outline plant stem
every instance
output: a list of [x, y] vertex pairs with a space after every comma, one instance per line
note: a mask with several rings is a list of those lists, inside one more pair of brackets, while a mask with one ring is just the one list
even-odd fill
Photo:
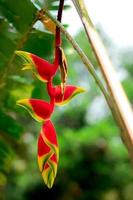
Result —
[[98, 62], [99, 62], [99, 66], [102, 74], [106, 83], [108, 91], [109, 91], [111, 99], [112, 99], [114, 109], [117, 114], [119, 120], [117, 121], [122, 131], [122, 137], [128, 149], [128, 150], [133, 162], [133, 115], [131, 107], [129, 102], [121, 85], [117, 78], [114, 68], [109, 58], [105, 48], [93, 24], [89, 16], [87, 11], [83, 0], [73, 0], [73, 2], [77, 10], [82, 22], [87, 35]]
[[[57, 19], [60, 23], [62, 18], [62, 13], [64, 5], [64, 0], [60, 0], [58, 12]], [[56, 46], [60, 46], [61, 44], [61, 40], [60, 29], [57, 25], [56, 28], [56, 42], [55, 40]]]

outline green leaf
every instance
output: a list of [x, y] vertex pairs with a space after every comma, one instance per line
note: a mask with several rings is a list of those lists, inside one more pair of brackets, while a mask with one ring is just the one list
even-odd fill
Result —
[[0, 187], [4, 186], [6, 184], [7, 180], [5, 175], [4, 174], [0, 172]]
[[123, 86], [129, 99], [131, 102], [132, 104], [133, 100], [133, 83], [132, 78], [129, 78], [123, 81]]
[[[54, 10], [57, 11], [59, 6], [60, 5], [52, 5], [50, 8], [50, 10]], [[70, 5], [64, 5], [64, 8], [65, 10], [70, 8]]]
[[[1, 60], [0, 65], [0, 70], [3, 70], [6, 65], [7, 65], [8, 61], [14, 52], [15, 49], [17, 44], [17, 40], [18, 40], [20, 36], [13, 28], [9, 22], [4, 19], [1, 19], [0, 22], [0, 62]], [[0, 72], [3, 73], [3, 71]]]
[[41, 57], [45, 57], [45, 59], [47, 59], [46, 57], [50, 54], [54, 53], [52, 52], [53, 46], [54, 38], [52, 34], [47, 32], [43, 32], [38, 30], [34, 30], [34, 31], [31, 32], [33, 33], [30, 33], [28, 40], [24, 46], [24, 51], [28, 51], [32, 53], [36, 54]]
[[8, 144], [2, 139], [0, 139], [0, 171], [8, 172], [11, 166], [11, 162], [14, 154], [13, 151], [9, 145], [10, 144]]
[[2, 37], [0, 37], [0, 47], [1, 55], [2, 53], [4, 57], [5, 56], [7, 58], [12, 54], [14, 50], [16, 45], [13, 43], [13, 41], [4, 36]]
[[38, 80], [35, 81], [35, 86], [33, 92], [32, 90], [32, 94], [31, 98], [42, 99], [46, 100], [44, 101], [49, 101], [49, 97], [47, 91], [47, 86], [43, 83]]
[[32, 22], [35, 15], [37, 9], [35, 7], [31, 2], [32, 1], [26, 0], [19, 1], [17, 0], [1, 0], [0, 3], [0, 9], [4, 17], [6, 17], [9, 21], [10, 22], [14, 25], [17, 30], [21, 32], [21, 33], [26, 31], [29, 26]]
[[8, 134], [11, 138], [15, 139], [19, 139], [22, 133], [23, 133], [23, 129], [22, 126], [11, 117], [3, 112], [3, 111], [0, 110], [0, 118], [1, 116], [0, 125], [0, 131], [1, 131], [6, 134]]

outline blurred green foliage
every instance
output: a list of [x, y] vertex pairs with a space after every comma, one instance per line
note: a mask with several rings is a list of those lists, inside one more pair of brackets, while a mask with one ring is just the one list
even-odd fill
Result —
[[[39, 81], [30, 73], [21, 71], [22, 61], [14, 55], [15, 49], [22, 49], [36, 54], [52, 62], [53, 58], [54, 36], [45, 29], [41, 30], [37, 23], [31, 30], [31, 26], [36, 16], [37, 9], [44, 7], [55, 13], [58, 7], [58, 1], [52, 0], [36, 0], [32, 1], [28, 0], [19, 1], [15, 0], [1, 0], [0, 3], [0, 118], [0, 200], [31, 200], [36, 199], [73, 200], [132, 200], [133, 192], [133, 171], [128, 156], [128, 154], [120, 138], [120, 132], [111, 116], [110, 112], [104, 99], [96, 84], [84, 67], [75, 51], [63, 36], [63, 44], [68, 61], [69, 67], [69, 74], [68, 83], [83, 86], [87, 89], [86, 93], [73, 100], [69, 105], [61, 108], [57, 108], [52, 118], [55, 124], [57, 130], [60, 149], [60, 160], [57, 178], [54, 186], [50, 191], [45, 187], [38, 168], [37, 161], [37, 140], [41, 125], [33, 121], [29, 116], [27, 112], [16, 106], [16, 100], [31, 97], [44, 99], [48, 100], [45, 85]], [[133, 86], [132, 82], [133, 70], [132, 52], [121, 53], [120, 65], [119, 70], [124, 70], [125, 75], [122, 83], [132, 104], [133, 102]], [[97, 63], [91, 50], [83, 31], [80, 31], [75, 37], [75, 39], [91, 59], [97, 70]], [[59, 73], [54, 80], [55, 84], [59, 84]], [[70, 6], [66, 5], [65, 10]]]

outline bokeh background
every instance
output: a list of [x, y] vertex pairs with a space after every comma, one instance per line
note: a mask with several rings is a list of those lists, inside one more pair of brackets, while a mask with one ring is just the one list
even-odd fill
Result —
[[[49, 99], [46, 90], [45, 85], [39, 81], [28, 71], [21, 71], [22, 64], [22, 60], [15, 56], [14, 51], [20, 49], [34, 53], [52, 62], [53, 58], [54, 40], [54, 36], [38, 21], [31, 30], [31, 25], [36, 15], [37, 9], [44, 7], [49, 9], [55, 16], [58, 8], [58, 1], [54, 0], [25, 0], [21, 1], [15, 0], [0, 0], [0, 200], [31, 200], [38, 199], [55, 200], [133, 200], [133, 172], [127, 151], [121, 140], [119, 128], [113, 119], [110, 111], [98, 87], [93, 79], [84, 66], [76, 52], [63, 35], [63, 46], [68, 62], [69, 67], [68, 72], [68, 83], [85, 87], [87, 92], [74, 99], [67, 105], [63, 107], [57, 107], [52, 119], [57, 130], [60, 149], [60, 159], [57, 177], [53, 188], [50, 190], [45, 186], [38, 168], [37, 159], [37, 140], [41, 125], [33, 120], [26, 111], [16, 105], [16, 100], [31, 97], [45, 99]], [[126, 2], [122, 8], [120, 3], [112, 5], [109, 0], [105, 2], [93, 1], [93, 4], [90, 3], [90, 13], [105, 44], [109, 52], [110, 57], [115, 65], [118, 76], [132, 105], [133, 102], [133, 49], [129, 39], [130, 33], [124, 31], [127, 27], [128, 21], [119, 21], [117, 17], [123, 11], [120, 9], [125, 7], [124, 17], [128, 11]], [[79, 19], [70, 1], [68, 0], [65, 7], [63, 22], [80, 46], [91, 60], [101, 78], [97, 62], [93, 54], [82, 27]], [[112, 21], [109, 20], [109, 9], [109, 4], [114, 6], [115, 13], [118, 13], [114, 17], [112, 8]], [[55, 84], [60, 84], [60, 77], [58, 73], [54, 80]], [[123, 31], [120, 36], [119, 25]], [[98, 8], [103, 10], [98, 13]], [[130, 22], [128, 26], [132, 29]], [[121, 38], [125, 38], [123, 43]], [[117, 22], [118, 25], [112, 26]], [[125, 32], [127, 37], [123, 36]], [[88, 7], [88, 0], [86, 2]]]

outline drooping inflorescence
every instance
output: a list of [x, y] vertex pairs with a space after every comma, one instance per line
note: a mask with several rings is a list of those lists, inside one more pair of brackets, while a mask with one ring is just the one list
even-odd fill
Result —
[[[71, 85], [67, 85], [65, 84], [67, 76], [67, 65], [63, 50], [61, 47], [60, 29], [56, 27], [55, 42], [55, 55], [53, 63], [49, 63], [49, 62], [31, 53], [23, 51], [16, 51], [16, 54], [23, 58], [24, 62], [24, 66], [23, 69], [31, 69], [32, 71], [40, 81], [43, 81], [47, 86], [47, 91], [50, 98], [49, 102], [39, 99], [27, 99], [17, 100], [17, 104], [23, 107], [28, 110], [32, 117], [37, 121], [42, 123], [42, 128], [38, 140], [38, 160], [39, 168], [42, 174], [45, 183], [50, 189], [52, 186], [57, 173], [57, 169], [59, 158], [59, 150], [55, 128], [50, 119], [52, 114], [53, 114], [55, 105], [63, 105], [68, 102], [76, 95], [80, 93], [85, 91], [83, 88]], [[53, 86], [53, 79], [56, 74], [59, 68], [60, 69], [61, 77], [61, 81], [62, 81], [61, 85]], [[61, 18], [64, 1], [60, 1], [58, 15], [57, 19], [61, 21]]]

